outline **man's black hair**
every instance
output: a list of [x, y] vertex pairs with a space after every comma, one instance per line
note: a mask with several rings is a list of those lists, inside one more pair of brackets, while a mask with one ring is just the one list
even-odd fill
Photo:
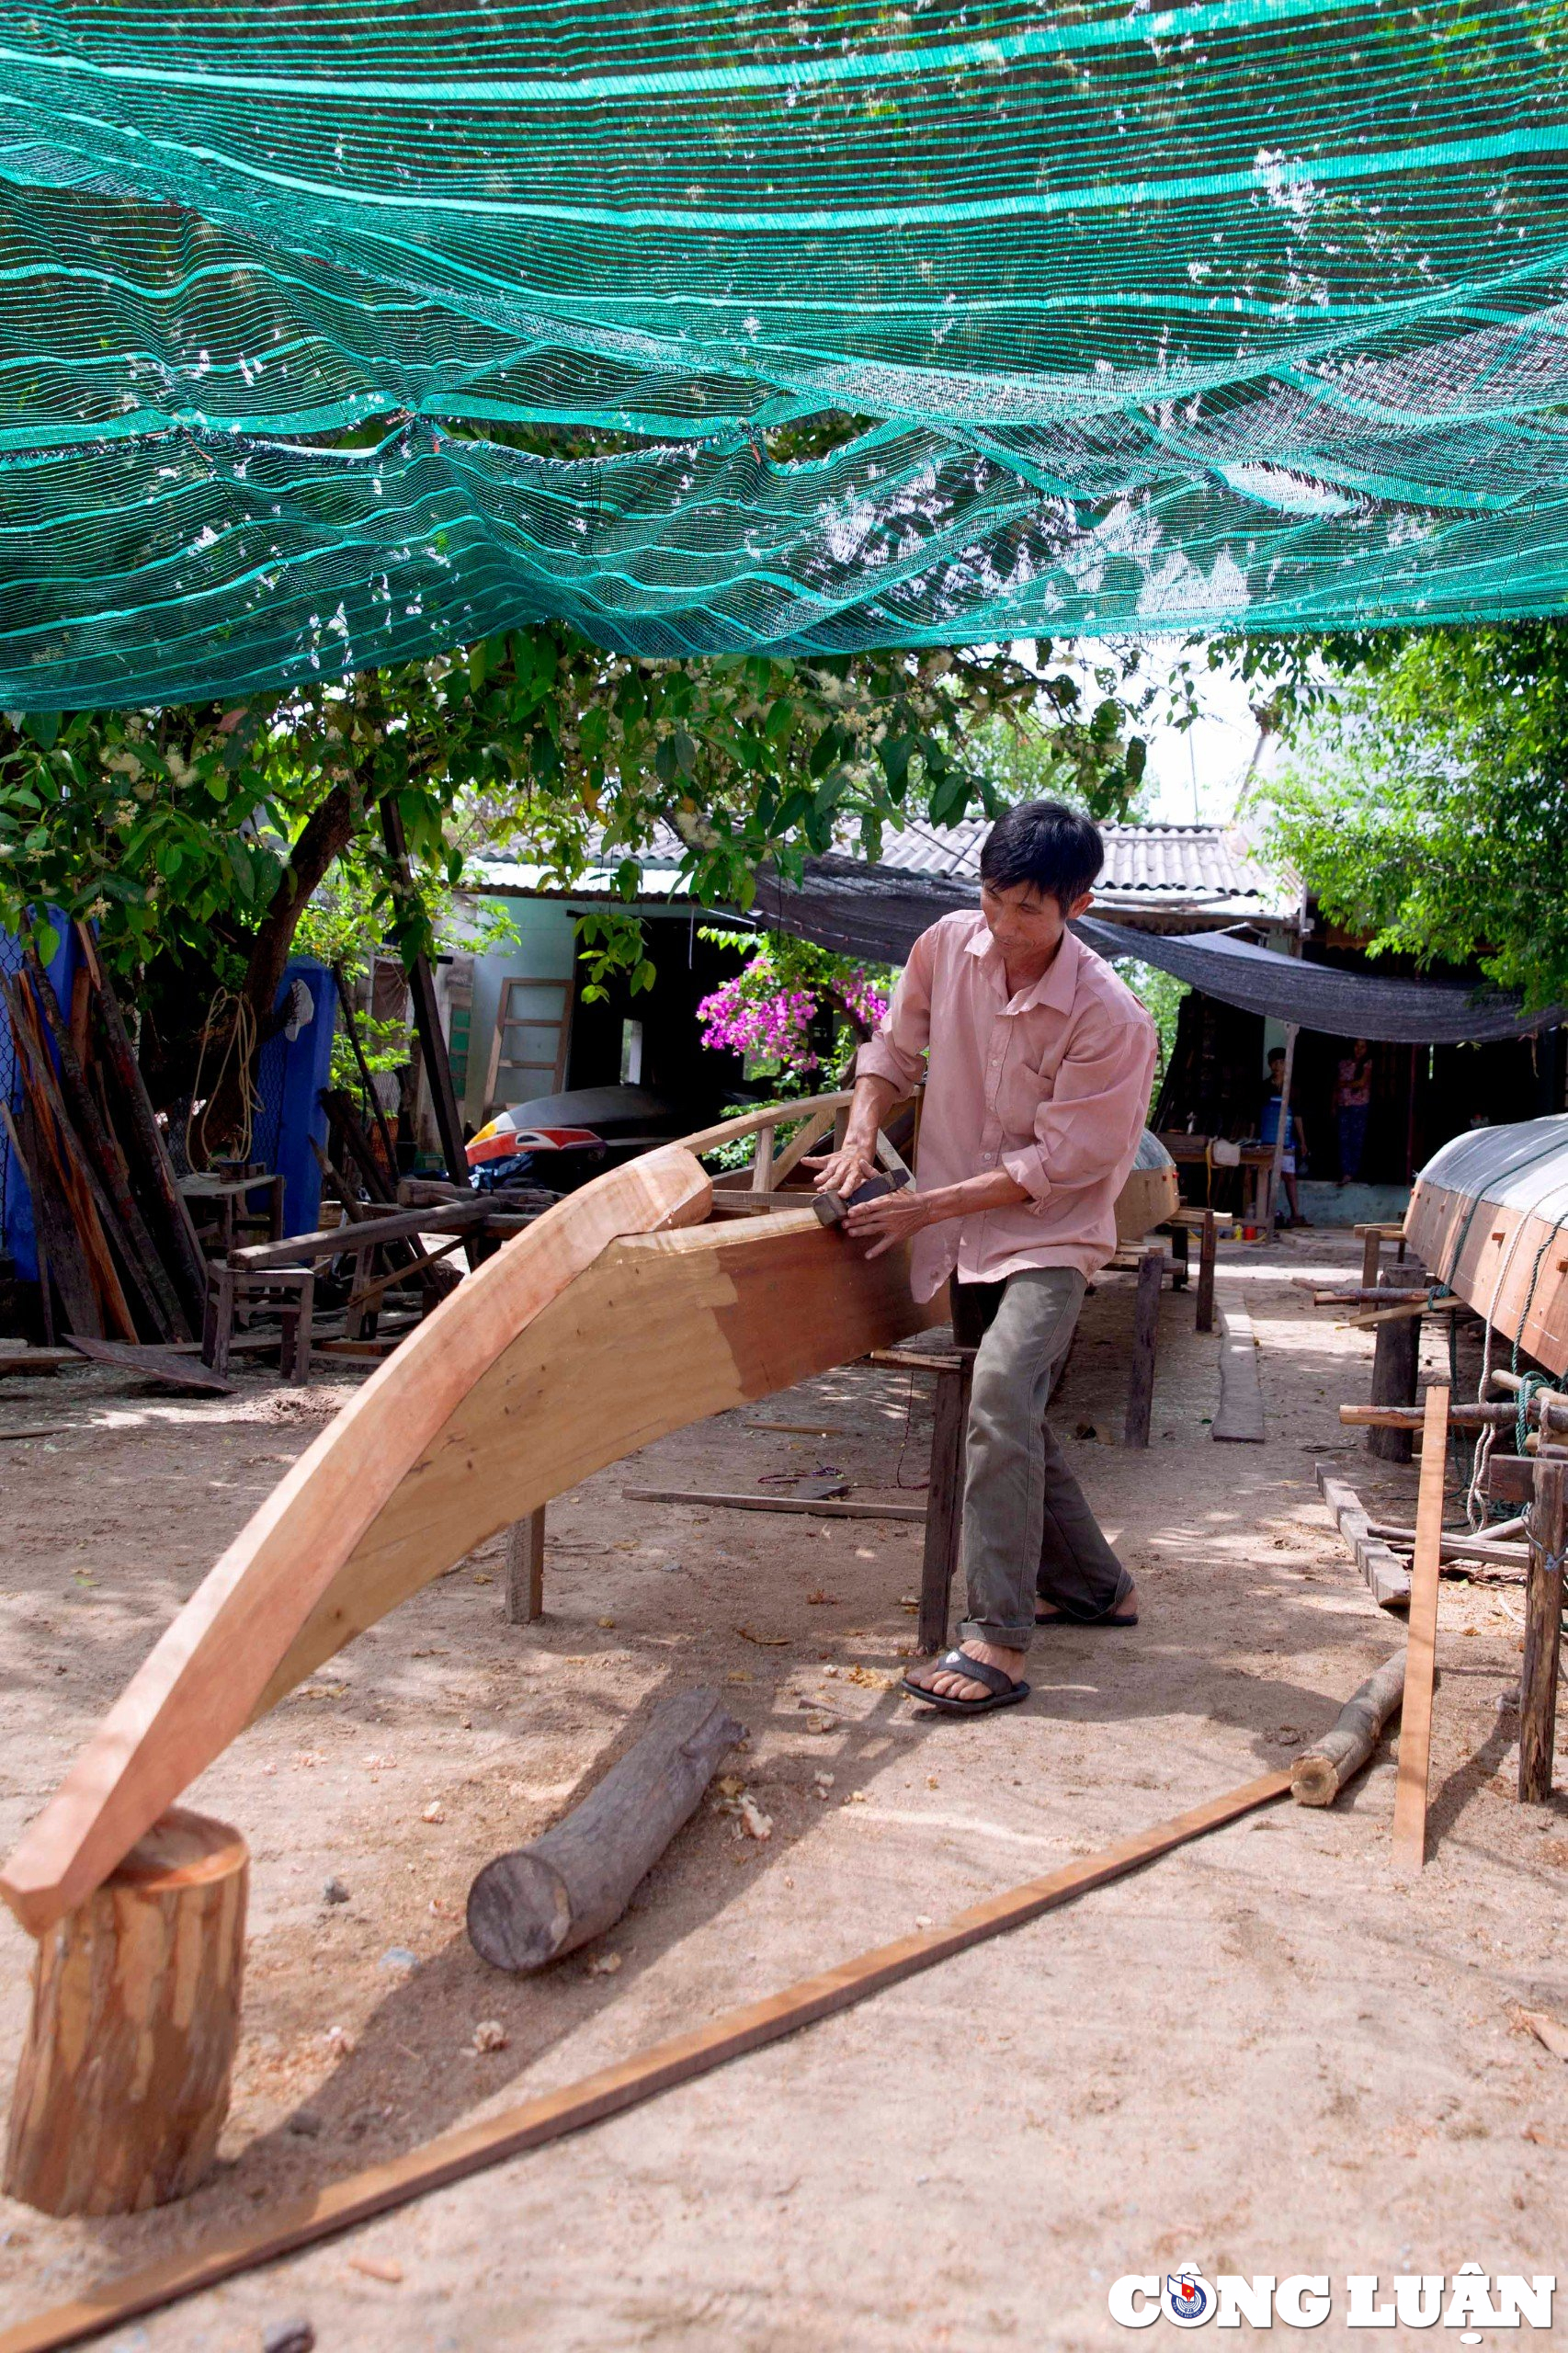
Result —
[[1064, 910], [1091, 888], [1104, 865], [1104, 846], [1098, 827], [1087, 816], [1055, 799], [1016, 803], [995, 823], [983, 847], [979, 863], [982, 881], [1003, 891], [1026, 884], [1055, 898]]
[[1283, 1047], [1278, 1047], [1269, 1051], [1267, 1057], [1267, 1062], [1270, 1064], [1277, 1061], [1282, 1062], [1287, 1059], [1286, 1051]]

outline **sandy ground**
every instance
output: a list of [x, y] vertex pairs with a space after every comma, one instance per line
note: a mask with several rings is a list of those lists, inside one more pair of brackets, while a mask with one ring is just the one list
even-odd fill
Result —
[[[1191, 1296], [1165, 1295], [1152, 1448], [1118, 1446], [1131, 1294], [1115, 1277], [1091, 1300], [1058, 1416], [1084, 1480], [1143, 1590], [1139, 1630], [1041, 1635], [1028, 1706], [966, 1725], [920, 1712], [892, 1688], [912, 1639], [917, 1529], [624, 1504], [625, 1483], [750, 1487], [767, 1472], [839, 1470], [871, 1498], [923, 1477], [926, 1422], [903, 1374], [858, 1366], [665, 1441], [552, 1506], [545, 1620], [508, 1629], [497, 1544], [399, 1610], [234, 1746], [193, 1793], [253, 1841], [252, 1929], [243, 2052], [220, 2174], [184, 2206], [127, 2222], [59, 2223], [0, 2200], [0, 2275], [13, 2317], [423, 2141], [455, 2120], [552, 2086], [1165, 1817], [1285, 1761], [1402, 1637], [1363, 1589], [1317, 1498], [1313, 1462], [1335, 1453], [1365, 1494], [1410, 1512], [1415, 1473], [1371, 1465], [1334, 1409], [1366, 1393], [1370, 1339], [1311, 1309], [1291, 1274], [1352, 1263], [1348, 1243], [1311, 1234], [1222, 1254], [1219, 1290], [1254, 1313], [1269, 1425], [1264, 1447], [1211, 1444], [1218, 1344], [1193, 1332]], [[1339, 2309], [1312, 2342], [1339, 2343], [1346, 2273], [1561, 2270], [1568, 2172], [1568, 2068], [1517, 2026], [1517, 2005], [1567, 2016], [1568, 1763], [1549, 1809], [1514, 1801], [1519, 1593], [1444, 1584], [1430, 1865], [1414, 1887], [1389, 1872], [1393, 1768], [1386, 1757], [1332, 1813], [1279, 1806], [707, 2080], [119, 2333], [119, 2353], [256, 2353], [274, 2323], [308, 2314], [323, 2347], [439, 2353], [441, 2348], [1101, 2347], [1123, 2342], [1105, 2294], [1123, 2272], [1329, 2273]], [[69, 1423], [61, 1434], [1, 1445], [0, 1834], [9, 1843], [163, 1624], [345, 1391], [284, 1392], [252, 1373], [235, 1401], [186, 1401], [86, 1367], [51, 1381], [0, 1383], [0, 1430]], [[528, 1983], [492, 1973], [467, 1947], [461, 1908], [475, 1868], [543, 1828], [619, 1752], [661, 1692], [712, 1680], [753, 1733], [737, 1768], [774, 1827], [760, 1844], [705, 1807], [603, 1943], [618, 1971], [579, 1955]], [[7, 2073], [24, 2029], [28, 1944], [6, 1923], [0, 2018]], [[756, 1420], [821, 1422], [825, 1438], [754, 1430]], [[495, 2018], [506, 2048], [473, 2056], [473, 2027]]]

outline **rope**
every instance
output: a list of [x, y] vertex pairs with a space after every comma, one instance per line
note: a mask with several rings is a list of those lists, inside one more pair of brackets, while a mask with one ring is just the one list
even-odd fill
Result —
[[[232, 1156], [243, 1162], [250, 1157], [256, 1111], [261, 1108], [261, 1099], [250, 1077], [256, 1048], [256, 1027], [254, 1013], [245, 1002], [222, 987], [213, 996], [203, 1024], [185, 1136], [187, 1157], [192, 1168], [210, 1166], [206, 1132], [206, 1115], [220, 1091], [232, 1062], [238, 1058], [237, 1086], [241, 1108], [241, 1122]], [[207, 1055], [214, 1032], [222, 1021], [227, 1025], [227, 1033], [211, 1091], [203, 1098], [200, 1086]], [[199, 1099], [201, 1105], [199, 1122], [196, 1109]]]

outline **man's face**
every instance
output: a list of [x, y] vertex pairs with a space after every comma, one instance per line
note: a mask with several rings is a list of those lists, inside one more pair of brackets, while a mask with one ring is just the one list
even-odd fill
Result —
[[1085, 892], [1064, 911], [1059, 900], [1028, 883], [1001, 888], [982, 881], [982, 912], [993, 938], [1010, 961], [1049, 961], [1060, 944], [1067, 921], [1085, 913], [1092, 904], [1092, 892]]

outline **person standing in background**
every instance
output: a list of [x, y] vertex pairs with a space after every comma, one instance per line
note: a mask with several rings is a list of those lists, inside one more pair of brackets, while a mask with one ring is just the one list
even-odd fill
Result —
[[[1292, 1107], [1289, 1114], [1279, 1165], [1281, 1185], [1291, 1211], [1288, 1222], [1294, 1227], [1310, 1226], [1312, 1222], [1302, 1217], [1297, 1184], [1298, 1154], [1303, 1166], [1306, 1160], [1306, 1141], [1301, 1119]], [[1272, 1147], [1278, 1136], [1284, 1097], [1285, 1050], [1278, 1047], [1267, 1054], [1269, 1090], [1263, 1103], [1258, 1129], [1263, 1144]]]
[[1371, 1082], [1371, 1048], [1365, 1039], [1355, 1040], [1351, 1054], [1338, 1063], [1335, 1099], [1339, 1147], [1339, 1183], [1341, 1187], [1359, 1179], [1369, 1115]]

